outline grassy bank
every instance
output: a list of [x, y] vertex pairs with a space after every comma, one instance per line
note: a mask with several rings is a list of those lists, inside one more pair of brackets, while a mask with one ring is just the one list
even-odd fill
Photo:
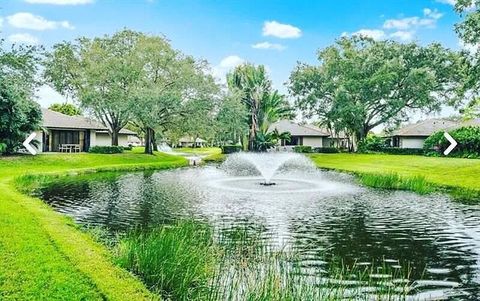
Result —
[[351, 172], [357, 174], [361, 182], [366, 185], [379, 188], [412, 190], [421, 193], [426, 193], [432, 190], [437, 190], [449, 192], [458, 200], [468, 202], [480, 202], [479, 178], [480, 172], [480, 160], [452, 158], [443, 158], [416, 156], [370, 154], [311, 154], [310, 157], [318, 167], [341, 171]]
[[30, 174], [55, 174], [92, 172], [96, 170], [131, 170], [173, 168], [186, 165], [187, 161], [183, 157], [158, 154], [153, 156], [143, 155], [136, 151], [112, 155], [90, 154], [47, 154], [35, 156], [20, 156], [0, 158], [0, 241], [0, 250], [2, 257], [0, 264], [0, 299], [5, 300], [128, 300], [149, 300], [157, 298], [149, 292], [141, 282], [113, 264], [108, 251], [89, 236], [78, 229], [70, 219], [54, 211], [40, 200], [21, 194], [16, 187], [22, 181], [16, 181], [19, 177]]

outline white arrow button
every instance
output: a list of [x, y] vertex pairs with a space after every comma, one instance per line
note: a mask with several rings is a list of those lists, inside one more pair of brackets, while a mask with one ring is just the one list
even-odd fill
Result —
[[37, 153], [35, 149], [30, 145], [30, 142], [36, 137], [36, 133], [34, 132], [30, 134], [26, 140], [22, 143], [25, 148], [33, 155], [36, 155]]
[[444, 137], [452, 144], [444, 151], [444, 155], [447, 156], [457, 145], [458, 144], [448, 132], [444, 132]]

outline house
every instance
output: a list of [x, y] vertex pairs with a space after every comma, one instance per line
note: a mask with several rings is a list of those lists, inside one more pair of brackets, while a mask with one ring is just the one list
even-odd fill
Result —
[[200, 138], [196, 138], [195, 141], [195, 146], [194, 143], [194, 139], [191, 137], [183, 137], [179, 139], [179, 147], [205, 147], [207, 142], [206, 140]]
[[459, 127], [465, 125], [459, 122], [443, 119], [426, 119], [428, 120], [421, 121], [417, 123], [408, 125], [394, 132], [387, 137], [391, 139], [391, 146], [401, 148], [416, 148], [418, 149], [423, 148], [424, 142], [427, 138], [436, 132], [448, 130]]
[[319, 128], [312, 125], [301, 125], [289, 120], [281, 120], [277, 122], [270, 125], [269, 130], [270, 131], [276, 130], [281, 133], [284, 132], [289, 132], [291, 135], [291, 140], [287, 141], [283, 139], [280, 142], [280, 146], [284, 147], [288, 150], [293, 148], [295, 146], [303, 146], [320, 147], [324, 147], [328, 142], [327, 138], [331, 135], [323, 130]]
[[[35, 139], [38, 143], [37, 150], [40, 152], [57, 152], [62, 150], [65, 145], [74, 146], [75, 151], [87, 151], [92, 146], [111, 146], [111, 137], [106, 127], [98, 121], [82, 116], [70, 116], [57, 112], [42, 108], [43, 119], [42, 124], [42, 129], [38, 131]], [[136, 133], [126, 129], [122, 129], [119, 134], [118, 141], [120, 146], [128, 146], [128, 142], [129, 136], [136, 136]]]

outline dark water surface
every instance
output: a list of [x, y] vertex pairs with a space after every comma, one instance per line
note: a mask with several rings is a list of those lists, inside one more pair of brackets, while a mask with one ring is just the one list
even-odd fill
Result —
[[111, 232], [124, 231], [134, 227], [146, 227], [171, 221], [185, 217], [192, 217], [208, 221], [218, 229], [240, 225], [260, 229], [265, 240], [280, 247], [295, 248], [301, 255], [305, 266], [323, 266], [325, 255], [337, 256], [348, 262], [387, 264], [396, 267], [411, 265], [415, 299], [423, 300], [456, 299], [480, 300], [480, 207], [458, 204], [441, 195], [420, 196], [410, 192], [383, 192], [357, 187], [349, 176], [316, 171], [308, 174], [291, 174], [277, 178], [277, 186], [265, 187], [258, 185], [259, 179], [227, 175], [215, 166], [171, 171], [97, 175], [93, 178], [80, 176], [62, 179], [38, 190], [38, 195], [56, 210], [74, 218], [76, 222], [85, 225], [107, 227]]

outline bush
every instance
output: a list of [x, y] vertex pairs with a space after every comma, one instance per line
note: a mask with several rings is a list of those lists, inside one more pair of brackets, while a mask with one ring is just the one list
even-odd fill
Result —
[[359, 142], [358, 147], [358, 152], [362, 153], [367, 152], [381, 152], [387, 146], [384, 138], [374, 135], [368, 135], [366, 138]]
[[338, 153], [341, 151], [337, 148], [331, 147], [317, 147], [319, 148], [315, 148], [314, 151], [316, 153]]
[[229, 154], [237, 152], [240, 152], [242, 150], [242, 146], [240, 145], [225, 145], [221, 147], [221, 149], [223, 154]]
[[[450, 131], [449, 134], [457, 141], [458, 145], [448, 156], [451, 157], [474, 158], [480, 158], [480, 127], [463, 127]], [[424, 149], [432, 149], [434, 150], [427, 153], [430, 155], [443, 156], [443, 152], [450, 146], [450, 142], [444, 137], [444, 132], [440, 131], [435, 133], [426, 139], [424, 145]]]
[[294, 152], [299, 153], [312, 153], [313, 151], [312, 147], [310, 146], [303, 146], [299, 145], [301, 146], [296, 146], [293, 148]]
[[123, 153], [124, 149], [122, 146], [92, 146], [94, 147], [90, 147], [89, 152], [91, 153], [108, 154]]
[[424, 155], [426, 151], [427, 150], [422, 149], [412, 148], [403, 148], [390, 147], [382, 149], [382, 152], [387, 154], [402, 155]]

